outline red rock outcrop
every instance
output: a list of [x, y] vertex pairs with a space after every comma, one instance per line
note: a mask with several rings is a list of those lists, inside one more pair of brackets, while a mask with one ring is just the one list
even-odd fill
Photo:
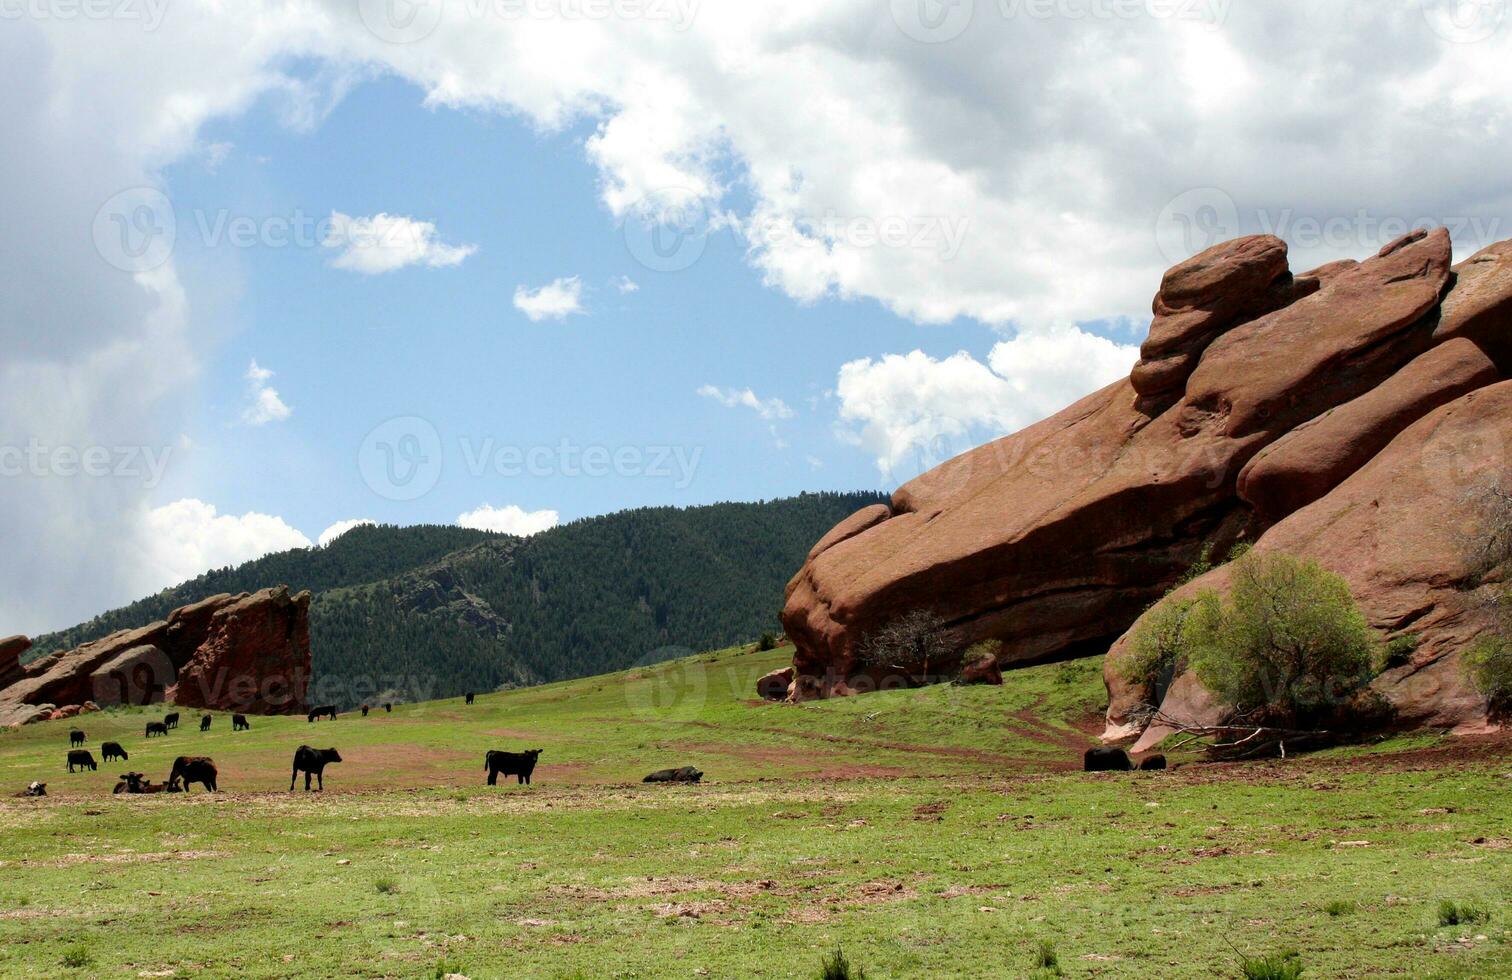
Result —
[[0, 689], [24, 677], [24, 670], [19, 663], [19, 657], [31, 647], [31, 640], [25, 636], [18, 635], [0, 639]]
[[1170, 270], [1154, 303], [1155, 321], [1133, 378], [1115, 383], [1037, 424], [948, 461], [898, 489], [890, 507], [869, 507], [824, 536], [789, 585], [781, 622], [796, 648], [790, 698], [852, 693], [884, 682], [878, 669], [857, 657], [863, 639], [889, 621], [921, 608], [937, 614], [957, 651], [984, 638], [1002, 641], [996, 663], [1003, 668], [1081, 652], [1100, 653], [1207, 551], [1221, 555], [1240, 536], [1253, 540], [1305, 504], [1327, 498], [1413, 422], [1508, 373], [1499, 345], [1512, 334], [1512, 249], [1495, 245], [1452, 270], [1449, 236], [1442, 229], [1408, 234], [1363, 262], [1341, 261], [1293, 278], [1285, 269], [1285, 245], [1265, 235], [1226, 243]]
[[70, 651], [54, 653], [27, 664], [16, 679], [0, 688], [0, 725], [45, 719], [42, 708], [53, 711], [92, 702], [103, 705], [152, 703], [166, 700], [184, 705], [263, 713], [302, 712], [310, 671], [308, 628], [309, 592], [291, 597], [285, 586], [237, 596], [221, 594], [173, 611], [166, 619], [137, 629], [123, 630]]
[[[1478, 524], [1474, 488], [1490, 476], [1504, 476], [1512, 449], [1512, 382], [1501, 382], [1464, 395], [1415, 422], [1330, 493], [1270, 528], [1255, 544], [1255, 551], [1279, 551], [1310, 559], [1343, 576], [1370, 623], [1386, 637], [1412, 635], [1418, 641], [1408, 662], [1383, 673], [1371, 685], [1394, 708], [1398, 725], [1477, 729], [1487, 726], [1487, 702], [1468, 684], [1459, 654], [1492, 624], [1493, 610], [1477, 587], [1471, 542]], [[1134, 750], [1143, 751], [1171, 732], [1169, 728], [1139, 728], [1137, 706], [1158, 700], [1155, 693], [1128, 682], [1122, 670], [1133, 629], [1113, 645], [1104, 669], [1109, 695], [1107, 741], [1140, 736]], [[1220, 724], [1225, 714], [1192, 674], [1183, 674], [1158, 698], [1162, 716], [1187, 724]], [[1203, 589], [1225, 590], [1230, 568], [1220, 567], [1177, 590], [1168, 601], [1190, 596]]]

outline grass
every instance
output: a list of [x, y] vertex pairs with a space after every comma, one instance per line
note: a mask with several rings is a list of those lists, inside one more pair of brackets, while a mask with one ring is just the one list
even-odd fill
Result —
[[1490, 911], [1478, 903], [1466, 901], [1461, 902], [1445, 899], [1440, 902], [1438, 909], [1438, 926], [1443, 927], [1479, 924], [1489, 921], [1491, 917]]
[[1247, 958], [1242, 961], [1241, 974], [1245, 980], [1299, 980], [1304, 974], [1304, 967], [1300, 954], [1294, 951], [1289, 951], [1255, 959]]
[[[308, 724], [301, 718], [254, 718], [251, 732], [185, 730], [144, 743], [140, 725], [161, 712], [131, 709], [74, 719], [93, 745], [116, 738], [132, 753], [132, 769], [161, 779], [178, 753], [213, 756], [224, 792], [130, 797], [109, 794], [120, 769], [64, 775], [68, 722], [36, 724], [0, 737], [0, 975], [53, 973], [75, 948], [90, 955], [89, 975], [426, 977], [458, 972], [471, 977], [811, 977], [835, 949], [872, 978], [1024, 976], [1053, 928], [1055, 969], [1070, 977], [1234, 977], [1234, 949], [1302, 949], [1309, 976], [1483, 977], [1512, 973], [1512, 938], [1494, 917], [1479, 938], [1429, 930], [1447, 883], [1460, 903], [1494, 910], [1512, 898], [1506, 754], [1447, 754], [1462, 741], [1423, 735], [1278, 762], [1090, 775], [1075, 771], [1103, 700], [1098, 661], [1013, 671], [1002, 688], [943, 686], [799, 706], [757, 704], [753, 682], [792, 653], [745, 647], [598, 678], [460, 700], [397, 707], [393, 713]], [[299, 743], [338, 747], [345, 761], [326, 769], [326, 793], [288, 792], [288, 762]], [[532, 786], [484, 786], [483, 750], [545, 748]], [[645, 772], [684, 763], [706, 771], [701, 786], [642, 785]], [[32, 778], [50, 783], [44, 800], [9, 798]], [[1361, 912], [1333, 916], [1327, 908], [1341, 893], [1356, 897]]]
[[1352, 914], [1356, 911], [1357, 906], [1355, 902], [1346, 900], [1334, 900], [1327, 903], [1324, 907], [1324, 912], [1329, 916], [1335, 918]]

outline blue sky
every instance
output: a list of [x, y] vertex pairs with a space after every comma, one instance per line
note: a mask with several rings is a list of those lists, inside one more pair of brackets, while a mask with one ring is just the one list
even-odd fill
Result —
[[[660, 272], [639, 262], [597, 192], [598, 178], [581, 145], [592, 128], [545, 134], [518, 118], [426, 107], [418, 88], [389, 77], [358, 87], [312, 130], [289, 129], [269, 104], [205, 132], [204, 143], [230, 145], [214, 168], [202, 153], [166, 173], [179, 231], [175, 257], [188, 274], [220, 283], [224, 340], [190, 399], [185, 432], [192, 443], [159, 491], [160, 504], [184, 495], [214, 501], [221, 511], [274, 513], [312, 537], [334, 521], [362, 517], [397, 523], [448, 522], [482, 504], [556, 510], [563, 520], [634, 506], [765, 498], [811, 490], [892, 487], [867, 450], [836, 438], [835, 373], [843, 362], [916, 348], [941, 357], [963, 350], [985, 355], [995, 334], [970, 320], [923, 327], [864, 299], [799, 302], [763, 284], [734, 231], [713, 231], [699, 259], [686, 269]], [[332, 267], [333, 251], [320, 247], [235, 246], [214, 232], [222, 212], [253, 218], [387, 213], [431, 221], [446, 242], [476, 245], [476, 252], [449, 269], [414, 266], [374, 276]], [[355, 460], [371, 428], [393, 416], [418, 416], [435, 424], [447, 456], [439, 483], [419, 499], [395, 502], [364, 484]], [[645, 448], [644, 465], [606, 476], [478, 474], [476, 460], [491, 447], [562, 447]], [[583, 313], [532, 323], [512, 302], [517, 286], [537, 287], [568, 275], [584, 283]], [[288, 419], [252, 427], [240, 420], [248, 398], [245, 374], [252, 360], [275, 375], [268, 382], [291, 409]], [[780, 399], [794, 414], [773, 420], [696, 393], [706, 384]], [[650, 453], [673, 446], [672, 466], [654, 467]]]

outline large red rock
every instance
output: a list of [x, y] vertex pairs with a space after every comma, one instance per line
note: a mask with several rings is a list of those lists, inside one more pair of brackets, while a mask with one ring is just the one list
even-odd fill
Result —
[[[1473, 549], [1479, 513], [1474, 490], [1487, 479], [1505, 476], [1512, 444], [1512, 382], [1503, 381], [1461, 396], [1415, 422], [1336, 488], [1267, 531], [1254, 546], [1257, 551], [1277, 551], [1312, 559], [1344, 578], [1370, 623], [1386, 638], [1411, 634], [1418, 642], [1409, 662], [1383, 673], [1371, 686], [1395, 708], [1397, 725], [1476, 729], [1487, 726], [1487, 704], [1467, 680], [1459, 655], [1493, 624], [1495, 614], [1478, 585]], [[1121, 668], [1129, 652], [1132, 629], [1112, 647], [1104, 671], [1110, 699], [1105, 740], [1138, 737], [1137, 750], [1157, 743], [1170, 729], [1141, 729], [1139, 706], [1156, 699], [1156, 693], [1128, 683]], [[1185, 724], [1213, 724], [1226, 716], [1193, 675], [1182, 675], [1160, 698], [1161, 715]], [[1229, 569], [1222, 566], [1173, 593], [1172, 599], [1194, 594], [1201, 589], [1227, 589]]]
[[38, 720], [39, 706], [80, 705], [91, 701], [104, 705], [151, 703], [175, 698], [174, 685], [182, 686], [186, 670], [194, 681], [185, 691], [184, 705], [256, 712], [301, 711], [310, 669], [308, 630], [308, 592], [290, 599], [285, 586], [237, 596], [222, 594], [173, 611], [165, 620], [115, 633], [72, 650], [53, 653], [27, 664], [18, 678], [0, 688], [0, 724]]
[[19, 662], [19, 657], [31, 647], [32, 643], [26, 636], [18, 635], [0, 639], [0, 689], [24, 677], [24, 671]]
[[304, 712], [310, 669], [308, 610], [312, 595], [307, 591], [291, 596], [287, 587], [281, 586], [242, 597], [216, 609], [210, 617], [205, 637], [188, 663], [180, 669], [176, 685], [168, 691], [168, 699], [178, 705], [273, 714]]
[[[983, 639], [1001, 640], [1001, 667], [1080, 652], [1100, 652], [1208, 549], [1224, 550], [1254, 519], [1236, 490], [1238, 474], [1258, 452], [1301, 424], [1366, 393], [1432, 345], [1440, 299], [1449, 281], [1450, 242], [1442, 230], [1405, 237], [1363, 263], [1333, 263], [1297, 284], [1274, 259], [1281, 247], [1271, 239], [1244, 239], [1169, 274], [1157, 302], [1157, 316], [1181, 317], [1192, 308], [1224, 311], [1220, 332], [1165, 322], [1150, 355], [1205, 344], [1185, 385], [1154, 403], [1128, 380], [1117, 382], [1037, 424], [952, 459], [898, 489], [889, 514], [875, 506], [845, 521], [817, 547], [789, 584], [781, 622], [796, 646], [791, 697], [823, 696], [875, 687], [889, 679], [857, 658], [862, 639], [892, 619], [922, 608], [940, 617], [956, 650]], [[1266, 295], [1283, 306], [1259, 317], [1243, 318]]]

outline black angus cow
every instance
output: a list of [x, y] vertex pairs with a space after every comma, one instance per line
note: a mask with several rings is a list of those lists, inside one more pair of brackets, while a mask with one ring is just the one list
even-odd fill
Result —
[[517, 784], [529, 784], [538, 758], [543, 750], [533, 749], [522, 752], [509, 752], [497, 750], [489, 750], [485, 757], [485, 769], [488, 773], [487, 785], [496, 785], [498, 774], [517, 776]]
[[193, 757], [181, 756], [175, 759], [168, 781], [170, 784], [181, 783], [186, 793], [191, 783], [200, 782], [208, 792], [217, 792], [217, 769], [209, 757]]
[[233, 726], [233, 731], [250, 730], [250, 725], [245, 716], [241, 714], [233, 714], [232, 722]]
[[1163, 754], [1154, 754], [1144, 757], [1139, 764], [1139, 770], [1144, 771], [1154, 771], [1165, 770], [1167, 767], [1167, 760]]
[[38, 781], [33, 781], [28, 785], [26, 789], [13, 795], [18, 798], [39, 797], [47, 795], [46, 790], [46, 784]]
[[332, 720], [336, 720], [337, 715], [337, 711], [334, 705], [329, 704], [316, 707], [308, 712], [307, 721], [312, 722], [322, 717], [328, 717]]
[[1084, 756], [1084, 771], [1090, 772], [1099, 771], [1132, 771], [1133, 767], [1127, 754], [1123, 749], [1114, 747], [1095, 747], [1087, 750]]
[[179, 724], [179, 712], [173, 712], [165, 715], [162, 723], [167, 730], [176, 729]]
[[473, 705], [475, 700], [475, 692], [467, 692], [465, 695], [465, 705]]
[[681, 768], [659, 770], [646, 776], [642, 781], [647, 783], [676, 782], [696, 783], [701, 781], [703, 773], [692, 766], [679, 767]]
[[166, 722], [149, 722], [145, 728], [144, 738], [149, 738], [155, 735], [166, 736], [168, 727]]
[[199, 730], [202, 732], [209, 730], [213, 721], [213, 717], [209, 715], [202, 716]]
[[176, 783], [152, 783], [144, 773], [128, 772], [120, 776], [120, 780], [112, 791], [116, 794], [152, 794], [168, 792], [179, 792], [180, 790]]
[[293, 791], [297, 777], [300, 772], [305, 772], [305, 792], [310, 791], [311, 775], [317, 779], [319, 791], [323, 791], [323, 770], [327, 764], [343, 762], [336, 748], [318, 749], [302, 744], [295, 752], [292, 765], [290, 792]]
[[128, 753], [116, 742], [108, 741], [101, 744], [103, 760], [107, 762], [118, 760], [125, 761], [129, 759]]
[[67, 757], [67, 771], [71, 773], [75, 771], [75, 766], [92, 771], [97, 770], [97, 765], [89, 750], [69, 750]]
[[70, 747], [83, 745], [86, 739], [85, 733], [81, 730], [75, 729], [71, 729], [69, 733]]
[[392, 709], [392, 703], [384, 703], [383, 707], [386, 713], [391, 713]]
[[367, 717], [369, 710], [369, 705], [363, 704], [360, 709], [362, 717]]

